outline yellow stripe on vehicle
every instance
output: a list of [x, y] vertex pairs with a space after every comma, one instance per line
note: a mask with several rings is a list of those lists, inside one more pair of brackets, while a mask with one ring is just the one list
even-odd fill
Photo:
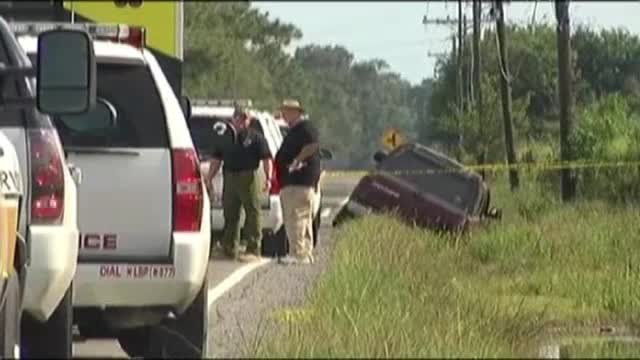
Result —
[[5, 199], [4, 196], [0, 196], [0, 273], [3, 278], [9, 277], [14, 272], [14, 261], [16, 248], [17, 232], [18, 210], [18, 199]]
[[346, 177], [363, 176], [373, 174], [386, 174], [399, 176], [406, 175], [428, 175], [450, 173], [454, 173], [464, 171], [482, 171], [493, 172], [509, 170], [517, 170], [529, 172], [533, 172], [556, 171], [566, 169], [572, 170], [585, 169], [599, 170], [603, 169], [636, 167], [640, 169], [640, 161], [622, 161], [596, 162], [574, 161], [573, 162], [533, 163], [521, 163], [511, 164], [501, 163], [477, 165], [463, 165], [463, 169], [456, 168], [446, 169], [422, 169], [400, 170], [373, 170], [369, 171], [365, 170], [326, 170], [326, 176], [331, 177]]

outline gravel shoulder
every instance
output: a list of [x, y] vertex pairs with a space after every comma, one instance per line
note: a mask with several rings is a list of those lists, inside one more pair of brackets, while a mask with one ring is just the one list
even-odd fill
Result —
[[320, 240], [315, 251], [315, 264], [308, 266], [284, 266], [273, 262], [258, 269], [249, 275], [212, 305], [210, 317], [213, 324], [210, 345], [211, 353], [214, 358], [235, 358], [247, 356], [246, 351], [255, 347], [264, 335], [276, 330], [276, 323], [269, 319], [271, 315], [281, 309], [302, 305], [306, 299], [308, 292], [312, 290], [316, 281], [328, 266], [335, 243], [335, 239], [331, 236], [330, 217], [324, 220], [320, 232]]

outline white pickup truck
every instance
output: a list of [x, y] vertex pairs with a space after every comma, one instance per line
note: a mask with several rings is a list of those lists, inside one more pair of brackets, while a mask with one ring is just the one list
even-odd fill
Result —
[[[93, 37], [97, 66], [97, 99], [95, 109], [87, 115], [54, 117], [54, 121], [69, 161], [82, 170], [82, 182], [79, 188], [79, 261], [73, 289], [74, 321], [84, 337], [115, 337], [131, 357], [207, 357], [208, 327], [208, 285], [207, 276], [210, 241], [210, 206], [200, 171], [200, 164], [190, 136], [185, 117], [191, 109], [181, 106], [153, 54], [144, 47], [145, 33], [143, 28], [122, 25], [90, 24], [65, 24], [69, 28], [85, 28]], [[22, 23], [23, 28], [15, 35], [29, 56], [37, 55], [36, 33], [51, 25]]]
[[2, 295], [0, 316], [3, 324], [0, 345], [3, 357], [18, 357], [26, 355], [32, 358], [51, 357], [62, 358], [72, 356], [72, 339], [71, 282], [76, 270], [77, 258], [77, 234], [75, 186], [63, 159], [63, 152], [56, 133], [48, 117], [42, 114], [62, 115], [77, 114], [90, 110], [95, 102], [95, 62], [92, 44], [87, 32], [69, 31], [46, 31], [36, 41], [39, 47], [45, 49], [47, 56], [33, 58], [39, 65], [38, 86], [34, 86], [34, 69], [5, 21], [0, 18], [0, 129], [2, 133], [0, 163], [0, 185], [3, 201], [1, 214], [3, 228], [0, 232], [0, 266], [2, 270]]
[[[10, 224], [2, 232], [4, 246], [0, 251], [3, 261], [4, 295], [7, 301], [4, 315], [5, 325], [2, 335], [2, 350], [4, 357], [69, 358], [72, 353], [72, 332], [71, 283], [76, 270], [77, 254], [76, 190], [70, 171], [64, 163], [64, 155], [55, 130], [46, 114], [55, 115], [79, 114], [90, 110], [95, 102], [95, 62], [91, 40], [85, 31], [47, 31], [35, 40], [39, 48], [46, 49], [46, 55], [33, 58], [39, 66], [37, 87], [34, 79], [36, 72], [5, 21], [0, 18], [0, 129], [3, 134], [2, 147], [8, 162], [16, 164], [11, 158], [17, 158], [18, 170], [0, 175], [0, 182], [5, 188], [4, 195], [13, 196], [10, 184], [21, 184], [22, 196], [17, 209], [14, 198], [6, 199], [10, 205], [3, 209], [3, 217]], [[24, 312], [9, 315], [16, 306]]]
[[19, 263], [15, 261], [16, 246], [18, 242], [17, 229], [20, 205], [23, 195], [20, 167], [15, 149], [7, 137], [0, 131], [0, 332], [0, 357], [7, 358], [20, 356], [19, 345], [19, 330], [21, 310], [21, 295], [24, 283], [20, 281]]

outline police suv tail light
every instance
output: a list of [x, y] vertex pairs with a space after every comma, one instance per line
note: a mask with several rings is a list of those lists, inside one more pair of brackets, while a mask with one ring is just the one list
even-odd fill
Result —
[[279, 172], [277, 167], [274, 161], [272, 160], [271, 159], [273, 172], [271, 179], [271, 182], [269, 190], [269, 194], [272, 195], [279, 195], [281, 188], [281, 186], [279, 178]]
[[124, 42], [130, 45], [139, 49], [144, 48], [146, 40], [145, 39], [146, 35], [145, 33], [145, 29], [141, 27], [136, 27], [128, 26], [128, 34], [126, 38], [124, 38]]
[[173, 149], [173, 160], [173, 231], [182, 232], [196, 232], [200, 231], [202, 218], [203, 206], [203, 188], [198, 157], [196, 151], [192, 149]]
[[29, 131], [31, 175], [30, 183], [32, 196], [31, 203], [31, 221], [33, 224], [48, 225], [57, 224], [61, 223], [64, 211], [64, 174], [63, 161], [58, 150], [61, 147], [56, 132], [51, 129], [35, 129]]
[[105, 40], [120, 43], [125, 43], [140, 49], [144, 48], [146, 44], [146, 39], [145, 28], [137, 26], [132, 26], [120, 24], [67, 23], [59, 22], [10, 22], [9, 26], [12, 32], [17, 36], [23, 36], [25, 35], [36, 36], [45, 31], [56, 29], [71, 29], [87, 31], [94, 40]]

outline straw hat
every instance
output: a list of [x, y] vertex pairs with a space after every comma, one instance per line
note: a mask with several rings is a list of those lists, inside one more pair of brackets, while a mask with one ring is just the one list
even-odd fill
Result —
[[280, 109], [292, 109], [297, 110], [301, 112], [305, 112], [303, 107], [298, 100], [290, 99], [285, 99], [282, 103]]

